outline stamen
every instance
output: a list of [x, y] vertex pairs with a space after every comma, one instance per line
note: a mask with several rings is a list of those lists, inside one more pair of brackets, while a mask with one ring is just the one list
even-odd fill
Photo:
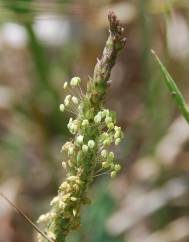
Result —
[[107, 174], [111, 171], [109, 169], [108, 171], [98, 174], [94, 175], [93, 178], [103, 175]]

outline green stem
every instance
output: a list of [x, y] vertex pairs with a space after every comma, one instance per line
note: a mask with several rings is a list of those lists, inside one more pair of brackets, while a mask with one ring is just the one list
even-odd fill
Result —
[[176, 103], [181, 113], [189, 125], [189, 111], [183, 96], [176, 84], [175, 82], [165, 67], [162, 63], [157, 55], [154, 50], [151, 50], [152, 53], [156, 59], [157, 62], [163, 75], [165, 79], [165, 82], [171, 94], [175, 100]]
[[45, 59], [42, 47], [39, 42], [30, 23], [25, 23], [24, 25], [28, 34], [29, 38], [29, 43], [32, 54], [37, 72], [40, 83], [44, 86], [49, 86], [48, 79], [48, 67], [46, 59]]

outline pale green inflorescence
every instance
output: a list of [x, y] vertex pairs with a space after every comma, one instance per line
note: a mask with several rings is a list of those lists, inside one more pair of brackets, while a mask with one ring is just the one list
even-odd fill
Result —
[[[48, 224], [47, 236], [53, 240], [57, 237], [59, 233], [66, 235], [68, 231], [77, 228], [80, 224], [80, 208], [81, 204], [84, 204], [90, 200], [86, 196], [85, 190], [87, 185], [94, 179], [92, 178], [105, 172], [109, 173], [111, 177], [115, 177], [117, 173], [122, 167], [117, 163], [113, 152], [108, 149], [113, 144], [117, 145], [118, 141], [124, 137], [120, 127], [116, 126], [116, 120], [115, 113], [102, 107], [100, 109], [97, 113], [92, 112], [88, 116], [88, 111], [85, 107], [86, 103], [90, 111], [90, 101], [87, 95], [82, 97], [82, 99], [77, 98], [79, 102], [73, 102], [74, 106], [70, 107], [71, 103], [62, 107], [63, 104], [60, 104], [60, 110], [63, 111], [67, 109], [72, 111], [77, 110], [79, 105], [82, 111], [76, 113], [76, 119], [70, 118], [68, 125], [68, 128], [71, 134], [74, 134], [74, 138], [64, 144], [62, 148], [65, 159], [62, 163], [63, 168], [66, 169], [67, 175], [67, 179], [61, 185], [57, 196], [52, 200], [50, 204], [52, 208], [51, 212], [40, 216], [37, 222], [42, 222]], [[56, 231], [56, 223], [62, 224], [62, 231]], [[64, 103], [74, 98], [70, 95], [69, 95], [65, 98]], [[40, 234], [41, 241], [44, 241]], [[70, 85], [71, 88], [74, 85]]]
[[[50, 241], [60, 242], [64, 242], [66, 237], [70, 231], [78, 228], [80, 224], [80, 211], [82, 204], [88, 204], [90, 201], [86, 194], [87, 189], [95, 177], [105, 173], [109, 173], [111, 177], [115, 177], [121, 167], [116, 161], [115, 155], [110, 149], [112, 145], [118, 145], [123, 137], [123, 133], [120, 127], [116, 126], [116, 116], [114, 112], [104, 108], [104, 100], [111, 69], [114, 64], [117, 52], [124, 47], [125, 41], [123, 38], [123, 30], [114, 14], [110, 12], [109, 16], [110, 28], [110, 34], [104, 50], [102, 59], [96, 65], [93, 78], [88, 84], [86, 94], [83, 94], [81, 86], [81, 79], [77, 77], [72, 78], [70, 82], [65, 82], [63, 88], [72, 92], [79, 93], [79, 95], [68, 94], [65, 98], [63, 104], [60, 104], [60, 112], [69, 111], [75, 115], [75, 118], [70, 118], [67, 126], [70, 132], [74, 136], [71, 140], [65, 143], [62, 148], [63, 158], [62, 165], [66, 172], [66, 180], [59, 186], [58, 195], [50, 202], [51, 208], [49, 213], [40, 216], [38, 222], [43, 223], [46, 234]], [[39, 242], [46, 242], [48, 241], [39, 234], [38, 239]]]

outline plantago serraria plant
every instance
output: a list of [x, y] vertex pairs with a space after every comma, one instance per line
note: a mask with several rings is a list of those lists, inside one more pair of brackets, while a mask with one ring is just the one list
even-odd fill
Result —
[[[50, 240], [58, 242], [64, 242], [66, 237], [70, 231], [77, 229], [80, 225], [80, 212], [81, 206], [90, 202], [87, 196], [87, 190], [96, 175], [105, 173], [109, 173], [113, 178], [122, 167], [117, 163], [113, 152], [108, 149], [113, 144], [118, 145], [123, 137], [122, 129], [116, 125], [116, 117], [115, 113], [105, 108], [104, 107], [105, 96], [109, 81], [111, 70], [114, 65], [118, 52], [125, 47], [125, 39], [123, 34], [124, 30], [114, 13], [110, 12], [108, 16], [109, 22], [109, 36], [104, 49], [101, 59], [97, 61], [94, 71], [93, 77], [89, 79], [85, 95], [80, 87], [81, 79], [78, 77], [73, 77], [69, 83], [65, 82], [63, 86], [64, 90], [79, 92], [78, 96], [68, 94], [65, 98], [64, 103], [60, 104], [60, 111], [64, 112], [66, 110], [73, 112], [77, 118], [70, 118], [68, 125], [69, 130], [73, 136], [72, 139], [65, 143], [62, 148], [64, 160], [61, 164], [66, 171], [66, 179], [59, 187], [57, 196], [53, 198], [50, 204], [52, 209], [49, 212], [40, 216], [38, 222], [43, 223], [44, 229], [46, 234]], [[38, 242], [46, 242], [47, 240], [39, 234]]]

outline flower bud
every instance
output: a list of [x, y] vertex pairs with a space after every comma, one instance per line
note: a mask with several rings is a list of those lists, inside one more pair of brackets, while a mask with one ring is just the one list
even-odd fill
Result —
[[68, 85], [68, 82], [64, 82], [63, 88], [66, 89], [67, 89]]
[[103, 115], [107, 116], [105, 117], [109, 116], [110, 112], [108, 109], [104, 109], [103, 111]]
[[65, 108], [64, 104], [60, 104], [59, 108], [61, 112], [64, 112]]
[[120, 138], [120, 134], [121, 136], [120, 131], [116, 131], [114, 135], [114, 137], [115, 139]]
[[117, 173], [119, 171], [121, 170], [121, 165], [119, 164], [115, 164], [114, 169]]
[[115, 141], [115, 145], [119, 145], [119, 144], [121, 141], [120, 137], [119, 139], [118, 137]]
[[69, 147], [68, 150], [68, 154], [69, 156], [73, 155], [74, 151], [74, 148], [73, 147]]
[[84, 137], [81, 135], [79, 135], [76, 139], [77, 144], [82, 144], [83, 142]]
[[71, 181], [75, 181], [79, 178], [76, 176], [70, 176], [66, 179], [68, 180]]
[[73, 87], [77, 86], [81, 83], [81, 79], [78, 77], [73, 77], [71, 80], [70, 85]]
[[112, 179], [113, 178], [116, 176], [116, 173], [117, 175], [116, 171], [112, 171], [110, 175]]
[[109, 162], [102, 162], [102, 168], [106, 168], [105, 169], [109, 167], [110, 166]]
[[60, 201], [59, 204], [59, 208], [61, 209], [65, 209], [66, 205], [63, 201]]
[[101, 152], [101, 156], [104, 158], [106, 158], [108, 154], [107, 150], [103, 149]]
[[103, 113], [104, 112], [100, 111], [96, 114], [101, 117], [101, 120], [104, 116]]
[[37, 223], [46, 222], [48, 219], [46, 215], [47, 214], [43, 214], [38, 218]]
[[76, 210], [74, 208], [73, 211], [72, 210], [73, 213], [74, 218], [76, 215]]
[[89, 140], [88, 143], [88, 147], [91, 149], [93, 149], [95, 145], [95, 142], [93, 140]]
[[59, 201], [59, 197], [57, 196], [55, 197], [54, 197], [50, 203], [51, 206], [55, 204]]
[[103, 145], [106, 146], [110, 146], [112, 142], [111, 143], [111, 139], [107, 138], [109, 139], [105, 139], [103, 142]]
[[112, 123], [108, 123], [107, 126], [111, 131], [114, 127], [114, 124], [111, 122]]
[[67, 95], [65, 98], [64, 102], [65, 106], [68, 106], [70, 102], [71, 96], [72, 95]]
[[72, 98], [72, 102], [77, 105], [78, 103], [78, 98], [74, 96]]
[[89, 125], [89, 121], [86, 119], [85, 118], [82, 122], [82, 126], [85, 127], [87, 127]]
[[67, 165], [66, 162], [63, 161], [62, 163], [62, 167], [66, 170], [67, 169]]
[[115, 131], [121, 132], [119, 131], [121, 131], [121, 127], [116, 126], [114, 127]]
[[83, 145], [82, 147], [82, 151], [85, 153], [89, 152], [88, 151], [88, 146], [87, 145]]
[[113, 161], [115, 157], [113, 152], [110, 152], [108, 155], [108, 159], [109, 161]]
[[101, 139], [104, 140], [109, 138], [109, 134], [105, 132], [104, 131], [101, 135]]
[[106, 117], [105, 120], [106, 125], [107, 124], [112, 122], [112, 118], [110, 117]]
[[71, 124], [69, 128], [70, 132], [73, 134], [75, 134], [78, 130], [78, 126], [75, 124]]
[[77, 198], [72, 196], [70, 199], [70, 200], [74, 202], [77, 201]]
[[98, 113], [94, 118], [94, 122], [96, 123], [100, 123], [101, 121], [101, 117]]

